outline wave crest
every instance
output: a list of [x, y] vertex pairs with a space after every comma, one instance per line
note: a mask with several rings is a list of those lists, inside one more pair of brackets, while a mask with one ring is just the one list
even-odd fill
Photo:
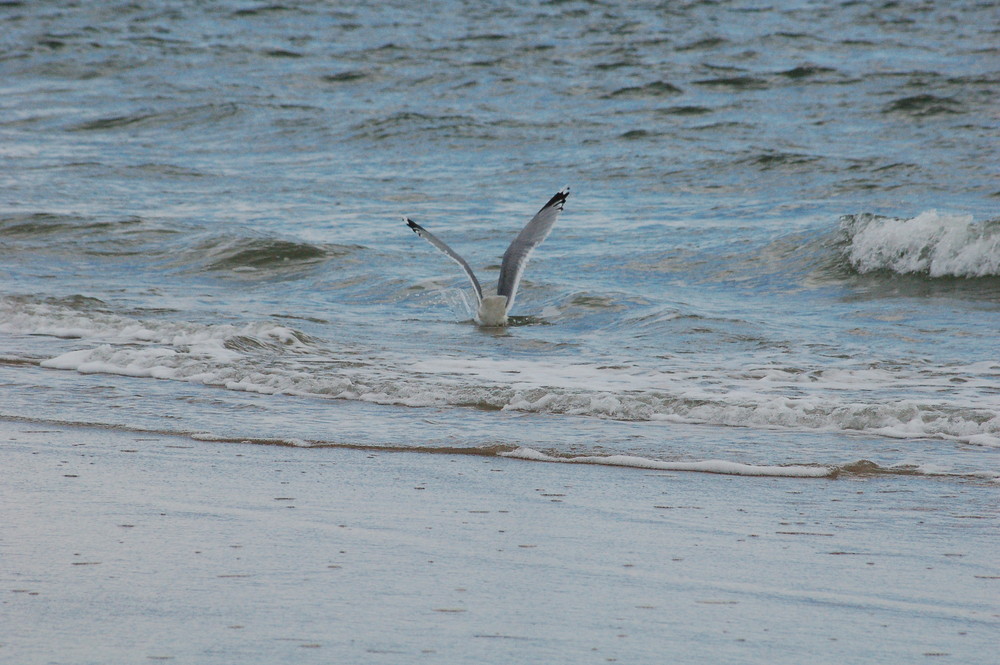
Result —
[[932, 277], [951, 277], [968, 278], [1000, 276], [1000, 220], [991, 220], [984, 223], [974, 223], [972, 216], [943, 214], [931, 209], [911, 219], [890, 218], [870, 214], [850, 215], [841, 218], [841, 230], [846, 237], [845, 255], [852, 268], [860, 273], [887, 271], [899, 274], [922, 274]]

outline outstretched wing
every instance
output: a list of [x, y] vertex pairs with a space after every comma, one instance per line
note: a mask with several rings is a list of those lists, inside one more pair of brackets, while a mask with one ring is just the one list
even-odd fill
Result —
[[477, 297], [477, 302], [481, 302], [483, 297], [481, 286], [468, 263], [459, 255], [441, 240], [418, 224], [405, 217], [403, 219], [412, 230], [419, 236], [427, 241], [461, 266], [472, 283]]
[[568, 185], [554, 195], [526, 225], [506, 250], [502, 260], [497, 293], [507, 297], [507, 312], [512, 307], [524, 270], [531, 253], [549, 234], [569, 195]]

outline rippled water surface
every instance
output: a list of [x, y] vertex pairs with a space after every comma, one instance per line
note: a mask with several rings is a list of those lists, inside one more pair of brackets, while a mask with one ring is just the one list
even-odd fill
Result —
[[[995, 479], [1000, 445], [1000, 203], [998, 10], [995, 3], [669, 3], [553, 2], [512, 5], [446, 2], [344, 8], [329, 4], [3, 2], [0, 13], [0, 416], [299, 445], [364, 445], [559, 456], [612, 456], [621, 463], [670, 464], [723, 460], [708, 471], [763, 467], [771, 473], [924, 473]], [[572, 193], [552, 235], [531, 259], [509, 329], [479, 329], [473, 322], [473, 295], [458, 268], [408, 231], [400, 216], [411, 215], [466, 256], [485, 284], [493, 282], [506, 244], [549, 197], [567, 183]]]

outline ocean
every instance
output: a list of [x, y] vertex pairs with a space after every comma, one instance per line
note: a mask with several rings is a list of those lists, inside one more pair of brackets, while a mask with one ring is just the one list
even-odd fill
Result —
[[[0, 2], [0, 419], [178, 435], [234, 443], [427, 451], [768, 476], [916, 475], [953, 483], [993, 483], [1000, 475], [1000, 63], [995, 2], [562, 2], [276, 3], [227, 2]], [[532, 256], [508, 328], [486, 329], [474, 325], [474, 297], [460, 269], [406, 229], [404, 215], [431, 229], [467, 258], [488, 288], [494, 282], [503, 250], [528, 219], [565, 184], [572, 193], [550, 237]]]

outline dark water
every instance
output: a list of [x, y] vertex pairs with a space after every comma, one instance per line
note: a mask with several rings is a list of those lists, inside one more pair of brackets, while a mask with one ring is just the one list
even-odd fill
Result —
[[[705, 461], [996, 477], [1000, 432], [999, 11], [995, 3], [601, 3], [385, 3], [351, 9], [324, 3], [101, 3], [7, 2], [0, 4], [0, 416], [194, 434], [210, 438], [506, 451], [521, 446], [556, 454], [629, 455], [659, 461]], [[472, 324], [471, 293], [457, 268], [410, 233], [399, 219], [407, 214], [445, 238], [490, 282], [509, 239], [565, 183], [573, 188], [566, 210], [527, 270], [510, 330], [485, 332]]]

